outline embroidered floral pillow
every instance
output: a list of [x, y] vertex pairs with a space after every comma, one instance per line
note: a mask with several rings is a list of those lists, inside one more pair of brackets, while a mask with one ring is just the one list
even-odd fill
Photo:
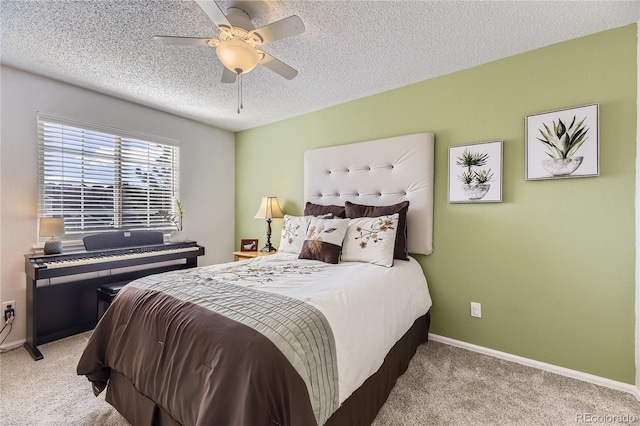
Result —
[[311, 218], [310, 216], [293, 216], [285, 214], [282, 227], [279, 251], [283, 253], [290, 253], [298, 255], [300, 254]]
[[394, 258], [409, 261], [407, 250], [407, 215], [410, 202], [407, 200], [394, 205], [382, 206], [373, 206], [356, 204], [348, 201], [345, 202], [346, 213], [346, 217], [350, 218], [369, 217], [377, 217], [387, 215], [399, 214], [398, 227], [396, 235], [394, 254]]
[[336, 264], [339, 262], [342, 243], [349, 223], [349, 219], [332, 218], [334, 219], [325, 219], [317, 217], [312, 217], [308, 229], [305, 241], [299, 256], [300, 259], [306, 259], [319, 260], [328, 263]]
[[342, 256], [342, 261], [355, 261], [371, 263], [387, 267], [393, 266], [395, 242], [399, 218], [399, 213], [391, 215], [376, 217], [366, 217], [349, 219], [349, 224], [343, 245]]

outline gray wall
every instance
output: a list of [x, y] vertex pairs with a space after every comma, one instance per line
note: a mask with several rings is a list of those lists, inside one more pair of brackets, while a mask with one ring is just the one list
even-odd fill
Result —
[[234, 245], [234, 177], [235, 150], [233, 133], [115, 98], [3, 66], [0, 70], [1, 97], [0, 148], [0, 301], [16, 300], [16, 319], [11, 335], [3, 346], [5, 348], [21, 342], [26, 336], [26, 280], [24, 270], [24, 254], [31, 253], [37, 238], [37, 164], [36, 115], [40, 112], [177, 140], [181, 147], [180, 197], [185, 209], [184, 227], [189, 239], [193, 239], [205, 246], [206, 255], [198, 260], [201, 265], [232, 261]]

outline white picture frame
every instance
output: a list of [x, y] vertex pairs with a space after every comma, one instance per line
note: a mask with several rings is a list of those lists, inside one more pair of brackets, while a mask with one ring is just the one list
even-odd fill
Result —
[[531, 180], [555, 179], [599, 176], [599, 104], [594, 104], [586, 105], [530, 115], [526, 117], [525, 128], [525, 180]]
[[502, 202], [503, 158], [503, 140], [497, 140], [449, 147], [448, 166], [448, 203], [475, 203]]

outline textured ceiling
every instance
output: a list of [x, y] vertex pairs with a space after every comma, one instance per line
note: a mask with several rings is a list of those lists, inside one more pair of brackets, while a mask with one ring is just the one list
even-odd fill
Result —
[[264, 50], [300, 72], [291, 82], [261, 66], [244, 76], [244, 111], [237, 113], [237, 85], [220, 83], [222, 68], [213, 48], [159, 45], [150, 38], [155, 35], [217, 38], [217, 29], [196, 2], [185, 0], [0, 0], [1, 63], [234, 131], [250, 128], [306, 113], [570, 39], [637, 22], [640, 18], [640, 1], [407, 1], [258, 1], [218, 0], [222, 11], [234, 5], [248, 12], [256, 28], [294, 14], [301, 18], [307, 28], [303, 34], [264, 45]]

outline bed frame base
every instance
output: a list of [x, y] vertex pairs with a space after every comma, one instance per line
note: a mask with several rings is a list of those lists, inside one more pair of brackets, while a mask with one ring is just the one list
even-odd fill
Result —
[[[415, 354], [418, 346], [427, 341], [430, 322], [430, 311], [427, 314], [417, 319], [413, 325], [397, 343], [392, 347], [380, 369], [365, 381], [340, 407], [329, 419], [324, 426], [370, 426], [387, 399], [398, 378], [406, 371], [412, 358]], [[128, 379], [112, 369], [106, 396], [106, 401], [116, 408], [127, 421], [134, 425], [142, 425], [181, 426], [168, 413], [160, 408], [152, 401], [139, 393]]]

